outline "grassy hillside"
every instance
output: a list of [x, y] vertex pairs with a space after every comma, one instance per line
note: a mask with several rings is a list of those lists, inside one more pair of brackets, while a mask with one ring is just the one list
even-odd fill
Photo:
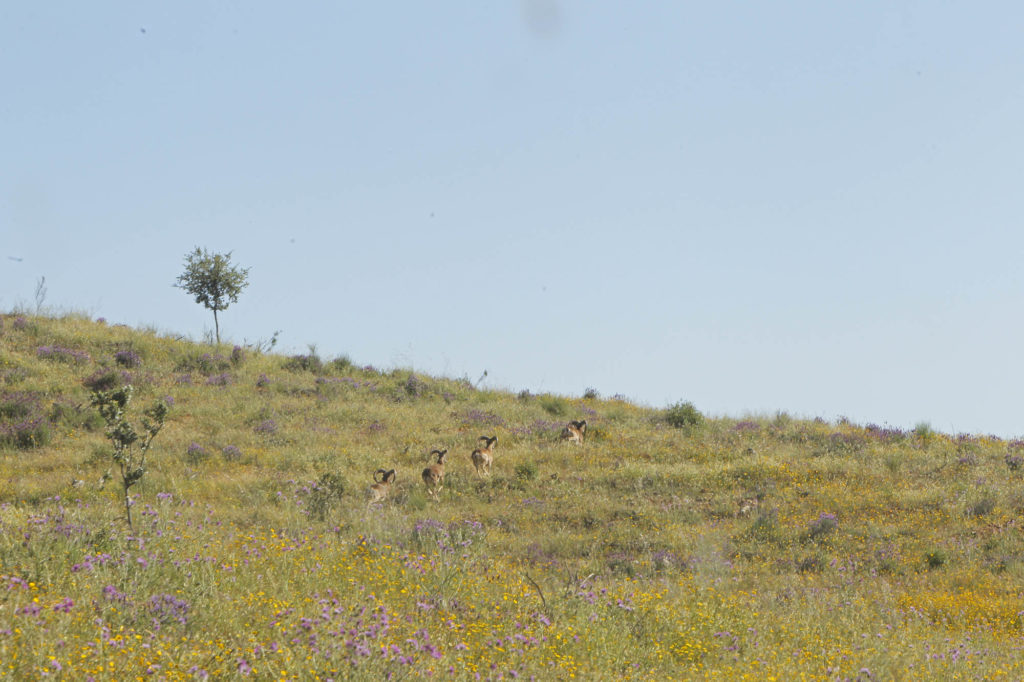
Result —
[[[476, 390], [469, 382], [358, 366], [345, 358], [287, 357], [227, 346], [216, 348], [73, 316], [58, 319], [5, 314], [0, 335], [0, 675], [18, 678], [278, 679], [529, 679], [1021, 679], [1024, 442], [788, 418], [688, 421], [686, 409], [653, 410], [618, 400]], [[118, 470], [87, 387], [127, 383], [136, 387], [132, 418], [156, 398], [173, 403], [166, 425], [153, 442], [147, 474], [132, 489], [134, 530], [125, 523]], [[425, 494], [420, 475], [434, 448], [449, 450], [445, 485], [436, 501]], [[469, 458], [481, 435], [497, 436], [492, 475], [478, 478]], [[396, 485], [386, 502], [368, 506], [366, 493], [377, 468], [397, 469]], [[569, 419], [586, 419], [588, 427], [582, 448], [558, 438]]]

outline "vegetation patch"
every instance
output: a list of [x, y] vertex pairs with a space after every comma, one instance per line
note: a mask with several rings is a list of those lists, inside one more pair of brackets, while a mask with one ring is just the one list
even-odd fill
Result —
[[[1022, 679], [1020, 586], [1024, 580], [1023, 441], [778, 415], [741, 420], [703, 416], [690, 402], [652, 409], [589, 390], [575, 397], [475, 389], [469, 381], [364, 366], [349, 360], [272, 354], [268, 345], [196, 343], [84, 319], [5, 315], [0, 336], [0, 613], [0, 677], [14, 679], [594, 679]], [[471, 455], [482, 435], [499, 437], [490, 468], [476, 469]], [[422, 473], [446, 450], [443, 476], [429, 493]], [[587, 420], [582, 444], [564, 438], [568, 422]], [[388, 495], [370, 493], [388, 471]]]

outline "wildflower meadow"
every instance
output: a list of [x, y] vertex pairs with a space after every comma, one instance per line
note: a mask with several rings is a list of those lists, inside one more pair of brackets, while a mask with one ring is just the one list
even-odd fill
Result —
[[[0, 327], [0, 679], [146, 680], [513, 680], [761, 680], [1024, 679], [1024, 466], [1024, 443], [978, 434], [955, 434], [771, 415], [707, 416], [689, 402], [658, 410], [588, 391], [581, 397], [477, 389], [469, 380], [360, 366], [348, 358], [276, 355], [254, 347], [192, 343], [152, 329], [134, 329], [72, 315], [54, 317], [8, 314]], [[120, 472], [108, 425], [92, 404], [94, 394], [131, 385], [137, 402], [125, 407], [127, 420], [142, 419], [144, 405], [163, 404], [166, 416], [139, 471]], [[448, 450], [442, 488], [433, 500], [420, 477], [433, 449]], [[481, 436], [496, 438], [490, 474], [478, 474], [470, 458]], [[379, 468], [397, 472], [387, 497], [371, 503], [367, 490]], [[582, 446], [562, 437], [570, 420], [586, 420]]]

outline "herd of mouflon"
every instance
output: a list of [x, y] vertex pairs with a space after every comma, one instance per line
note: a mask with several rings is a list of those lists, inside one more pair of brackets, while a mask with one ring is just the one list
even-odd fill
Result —
[[[428, 495], [437, 500], [443, 485], [445, 474], [445, 462], [448, 450], [434, 450], [430, 454], [436, 461], [423, 469], [421, 476]], [[481, 445], [471, 453], [470, 457], [477, 475], [481, 477], [490, 475], [494, 451], [497, 441], [497, 436], [482, 436], [477, 440]], [[368, 505], [385, 502], [396, 479], [396, 470], [379, 468], [373, 474], [374, 483], [368, 487]], [[586, 420], [575, 420], [567, 423], [561, 433], [561, 438], [577, 445], [582, 445], [586, 428]]]

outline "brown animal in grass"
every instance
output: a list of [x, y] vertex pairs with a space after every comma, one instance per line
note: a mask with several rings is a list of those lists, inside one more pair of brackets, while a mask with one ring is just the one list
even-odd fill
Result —
[[497, 436], [493, 437], [481, 436], [478, 440], [484, 442], [484, 446], [472, 452], [471, 458], [476, 470], [477, 476], [489, 475], [493, 459], [493, 448], [497, 440]]
[[[396, 477], [395, 469], [388, 470], [378, 469], [373, 475], [374, 483], [368, 488], [368, 506], [379, 502], [383, 502], [388, 496]], [[379, 473], [384, 475], [378, 479]]]
[[586, 429], [586, 420], [579, 420], [577, 421], [571, 421], [568, 423], [563, 431], [563, 438], [582, 446]]
[[447, 449], [443, 450], [434, 450], [429, 454], [437, 456], [437, 461], [423, 470], [422, 474], [422, 478], [429, 494], [436, 499], [438, 499], [438, 494], [443, 486], [443, 482], [445, 474], [444, 466]]

